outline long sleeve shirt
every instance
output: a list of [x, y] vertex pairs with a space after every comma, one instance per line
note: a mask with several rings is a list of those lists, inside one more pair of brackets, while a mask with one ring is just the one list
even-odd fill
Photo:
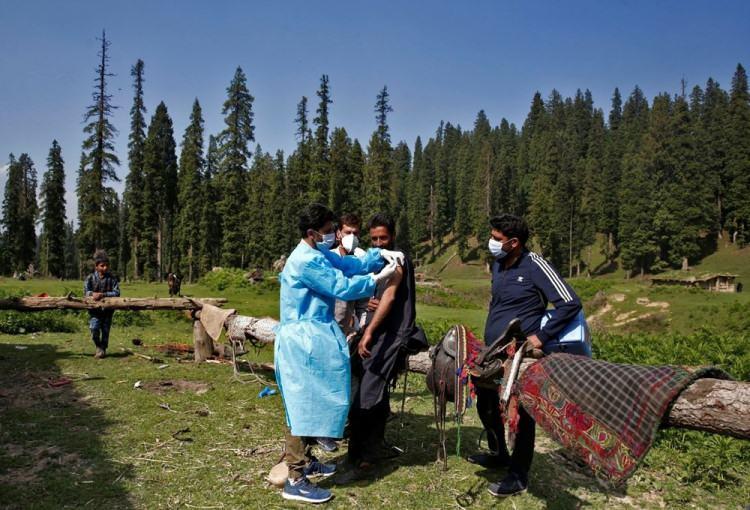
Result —
[[105, 273], [101, 278], [98, 272], [94, 272], [88, 276], [84, 282], [84, 296], [90, 296], [95, 292], [102, 292], [105, 297], [120, 297], [119, 280], [110, 272]]
[[[485, 343], [489, 345], [497, 340], [513, 318], [521, 319], [521, 327], [526, 335], [536, 334], [544, 344], [556, 338], [570, 321], [577, 315], [582, 306], [580, 300], [571, 287], [566, 283], [555, 269], [542, 257], [536, 253], [524, 250], [511, 267], [505, 268], [502, 260], [495, 260], [492, 266], [492, 295], [485, 330]], [[541, 320], [547, 308], [551, 302], [557, 311], [553, 317], [541, 328]]]

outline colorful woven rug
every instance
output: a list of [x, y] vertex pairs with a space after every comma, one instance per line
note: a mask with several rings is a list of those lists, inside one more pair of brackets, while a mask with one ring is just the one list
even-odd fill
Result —
[[693, 371], [673, 366], [645, 366], [616, 364], [568, 354], [553, 354], [531, 365], [519, 380], [521, 403], [547, 433], [590, 467], [598, 477], [618, 484], [630, 476], [651, 447], [663, 417], [676, 397], [697, 378], [708, 377], [727, 379], [728, 375], [721, 370], [710, 368]]

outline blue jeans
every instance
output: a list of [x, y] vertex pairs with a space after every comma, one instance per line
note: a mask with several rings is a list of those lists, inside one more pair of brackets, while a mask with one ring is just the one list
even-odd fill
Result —
[[109, 337], [114, 310], [107, 310], [103, 311], [98, 311], [95, 313], [90, 313], [89, 327], [91, 332], [92, 339], [96, 347], [106, 350], [108, 346]]

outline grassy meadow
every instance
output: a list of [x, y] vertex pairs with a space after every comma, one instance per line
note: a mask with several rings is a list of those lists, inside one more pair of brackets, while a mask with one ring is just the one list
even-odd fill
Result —
[[[228, 364], [196, 364], [152, 347], [163, 343], [192, 343], [191, 322], [180, 312], [116, 312], [108, 358], [95, 361], [84, 314], [59, 312], [20, 314], [0, 311], [0, 505], [4, 508], [102, 508], [125, 509], [189, 508], [216, 509], [294, 507], [263, 480], [269, 468], [278, 461], [283, 443], [283, 413], [279, 395], [258, 399], [258, 391], [273, 384], [273, 374], [245, 372], [239, 382]], [[479, 468], [456, 456], [457, 436], [454, 426], [448, 433], [449, 470], [436, 463], [436, 435], [432, 414], [433, 402], [420, 375], [410, 374], [406, 390], [406, 413], [389, 424], [388, 439], [406, 450], [404, 455], [381, 467], [372, 479], [341, 487], [324, 481], [336, 494], [330, 508], [595, 508], [742, 508], [750, 502], [750, 442], [682, 430], [663, 430], [642, 466], [622, 488], [605, 487], [562, 455], [560, 447], [539, 433], [528, 493], [502, 502], [487, 494], [486, 485], [504, 475]], [[722, 295], [676, 288], [652, 288], [645, 282], [611, 274], [592, 279], [576, 278], [571, 282], [584, 300], [595, 331], [595, 356], [619, 362], [717, 364], [739, 379], [750, 380], [750, 295], [743, 293]], [[479, 263], [461, 264], [454, 259], [439, 272], [452, 253], [448, 250], [423, 270], [440, 280], [439, 286], [419, 286], [418, 317], [433, 341], [453, 323], [463, 322], [482, 335], [490, 284]], [[234, 274], [212, 275], [201, 284], [182, 286], [184, 295], [228, 298], [229, 306], [244, 314], [278, 316], [278, 289], [271, 281], [259, 287], [244, 286]], [[24, 282], [0, 278], [0, 296], [45, 293], [56, 295], [81, 292], [81, 282], [38, 279]], [[750, 275], [750, 252], [726, 249], [703, 261], [704, 272], [735, 264], [727, 270]], [[467, 413], [460, 434], [461, 455], [475, 451], [482, 426], [473, 408]], [[167, 296], [166, 284], [123, 283], [122, 296]], [[270, 361], [271, 347], [246, 353], [245, 360]], [[127, 353], [125, 347], [158, 358], [155, 363]], [[393, 411], [400, 410], [401, 384], [393, 396]], [[339, 453], [320, 456], [330, 461], [342, 458]], [[142, 339], [144, 347], [133, 347], [132, 338]]]

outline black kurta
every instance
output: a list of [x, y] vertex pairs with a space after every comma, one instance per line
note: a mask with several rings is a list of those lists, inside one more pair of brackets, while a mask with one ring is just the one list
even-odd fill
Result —
[[[397, 289], [392, 306], [389, 313], [373, 336], [373, 340], [370, 346], [371, 357], [361, 360], [361, 381], [359, 390], [355, 395], [354, 405], [363, 409], [371, 409], [383, 400], [387, 388], [397, 375], [400, 364], [403, 360], [402, 347], [408, 338], [415, 334], [417, 330], [415, 322], [416, 315], [415, 306], [415, 280], [413, 266], [409, 259], [405, 258], [401, 283]], [[376, 298], [381, 299], [386, 284], [376, 290]], [[368, 312], [367, 323], [371, 321], [374, 312]]]

